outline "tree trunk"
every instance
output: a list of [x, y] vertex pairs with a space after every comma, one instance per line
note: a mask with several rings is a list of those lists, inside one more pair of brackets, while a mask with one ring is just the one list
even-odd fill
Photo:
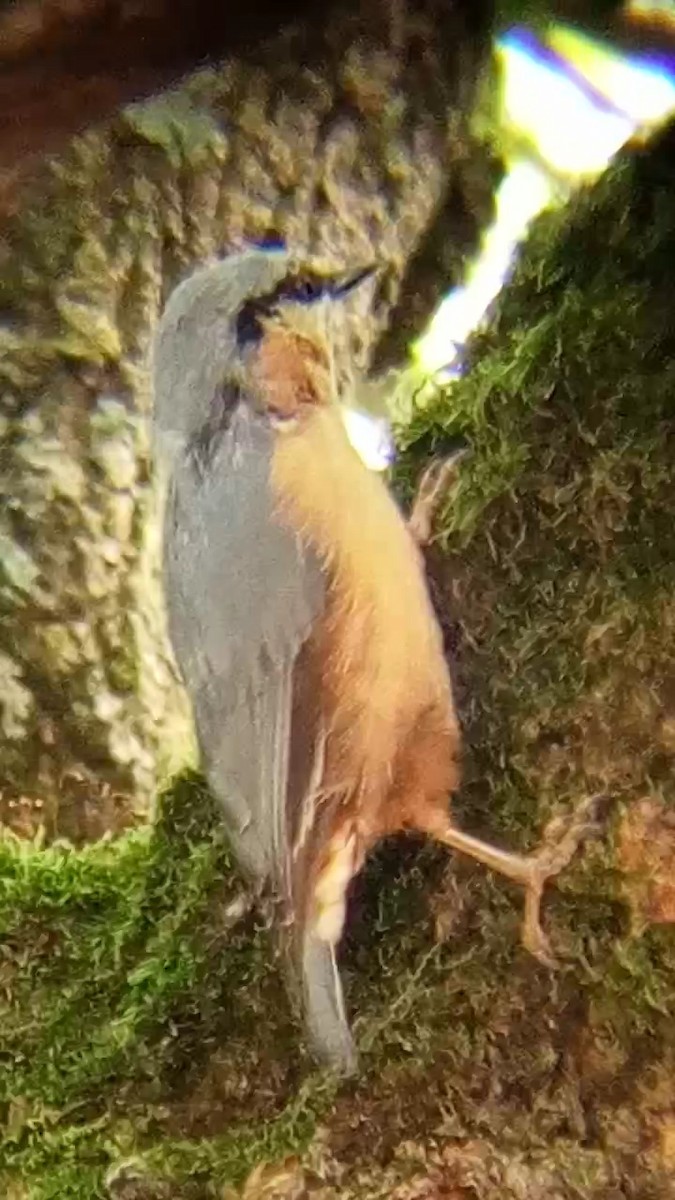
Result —
[[0, 634], [0, 787], [3, 819], [28, 832], [43, 822], [49, 835], [95, 836], [143, 814], [160, 775], [188, 753], [190, 725], [167, 653], [157, 578], [156, 524], [152, 510], [147, 438], [149, 404], [147, 357], [152, 331], [170, 287], [196, 262], [261, 238], [282, 237], [314, 266], [379, 262], [384, 283], [363, 348], [366, 355], [395, 315], [380, 361], [400, 361], [410, 338], [456, 275], [462, 251], [470, 250], [491, 211], [493, 165], [471, 136], [468, 121], [478, 74], [489, 48], [487, 4], [465, 10], [433, 0], [408, 6], [374, 0], [342, 9], [323, 32], [302, 24], [258, 48], [255, 56], [193, 77], [179, 90], [121, 113], [105, 133], [89, 133], [15, 195], [15, 214], [5, 222], [0, 246], [2, 497], [0, 524], [2, 628]]

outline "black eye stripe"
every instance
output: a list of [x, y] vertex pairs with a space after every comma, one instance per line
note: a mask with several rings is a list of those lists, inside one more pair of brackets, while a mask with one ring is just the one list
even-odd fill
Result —
[[274, 291], [264, 296], [246, 301], [239, 310], [236, 321], [236, 336], [239, 347], [258, 343], [262, 335], [261, 318], [273, 314], [280, 302], [287, 301], [303, 304], [315, 303], [324, 298], [342, 298], [375, 272], [373, 267], [367, 267], [345, 280], [341, 280], [314, 275], [297, 276], [283, 280]]
[[312, 303], [332, 294], [335, 289], [333, 282], [328, 279], [304, 277], [284, 280], [272, 293], [245, 302], [238, 312], [236, 322], [236, 337], [239, 346], [254, 345], [259, 341], [262, 335], [261, 318], [272, 315], [280, 302], [287, 301], [299, 303]]
[[334, 285], [331, 280], [317, 276], [293, 277], [284, 281], [277, 290], [275, 298], [279, 300], [287, 300], [303, 303], [311, 303], [331, 294]]
[[255, 344], [259, 341], [262, 335], [262, 328], [260, 322], [261, 316], [270, 315], [273, 310], [273, 306], [265, 300], [252, 300], [246, 302], [238, 312], [236, 320], [236, 337], [239, 347]]

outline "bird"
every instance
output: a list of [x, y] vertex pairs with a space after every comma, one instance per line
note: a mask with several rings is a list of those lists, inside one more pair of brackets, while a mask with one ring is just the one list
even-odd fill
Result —
[[286, 248], [251, 247], [201, 266], [171, 292], [158, 325], [153, 351], [153, 443], [158, 472], [164, 479], [162, 573], [170, 643], [192, 707], [205, 777], [220, 802], [235, 855], [249, 877], [273, 889], [292, 995], [300, 1009], [313, 1055], [332, 1069], [348, 1074], [357, 1069], [358, 1053], [347, 1015], [336, 954], [346, 921], [348, 888], [378, 841], [396, 833], [419, 832], [519, 883], [525, 890], [522, 942], [544, 963], [554, 962], [539, 916], [543, 887], [567, 865], [594, 825], [596, 797], [584, 802], [529, 854], [511, 853], [462, 831], [454, 822], [450, 803], [461, 782], [462, 735], [441, 630], [429, 595], [423, 549], [430, 536], [432, 514], [457, 462], [428, 465], [409, 516], [396, 502], [383, 472], [364, 462], [352, 443], [345, 414], [358, 408], [358, 379], [349, 352], [350, 306], [372, 278], [375, 268], [323, 276], [300, 271]]

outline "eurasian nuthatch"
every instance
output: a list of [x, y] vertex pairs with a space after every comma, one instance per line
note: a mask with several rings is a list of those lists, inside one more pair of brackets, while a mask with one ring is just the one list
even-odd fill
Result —
[[343, 409], [354, 402], [354, 385], [334, 352], [330, 323], [353, 289], [334, 280], [300, 282], [291, 277], [286, 252], [254, 249], [201, 269], [173, 292], [162, 318], [155, 347], [155, 436], [168, 481], [164, 521], [164, 576], [170, 638], [192, 704], [205, 772], [224, 809], [236, 854], [253, 877], [271, 880], [283, 910], [309, 1033], [319, 1055], [343, 1069], [354, 1063], [354, 1047], [345, 1014], [335, 952], [343, 930], [348, 886], [376, 841], [402, 830], [420, 831], [514, 879], [526, 889], [524, 941], [541, 958], [548, 952], [538, 913], [543, 884], [569, 861], [587, 826], [588, 810], [531, 856], [512, 855], [461, 832], [450, 819], [449, 798], [459, 784], [460, 733], [440, 630], [428, 594], [423, 562], [413, 530], [424, 527], [426, 515], [408, 525], [381, 477], [362, 462], [347, 434]]

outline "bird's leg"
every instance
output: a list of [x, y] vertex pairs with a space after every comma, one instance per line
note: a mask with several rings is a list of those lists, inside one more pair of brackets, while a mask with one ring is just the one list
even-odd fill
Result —
[[443, 496], [448, 490], [456, 474], [459, 463], [468, 452], [468, 447], [462, 446], [446, 456], [435, 456], [424, 471], [416, 491], [411, 512], [408, 521], [408, 525], [414, 539], [420, 547], [427, 545], [431, 538], [433, 522]]
[[600, 796], [595, 796], [581, 803], [568, 819], [557, 818], [548, 825], [538, 849], [526, 856], [501, 850], [456, 828], [449, 822], [429, 832], [439, 841], [469, 856], [525, 887], [525, 902], [522, 936], [523, 945], [546, 966], [556, 966], [548, 941], [541, 925], [541, 904], [543, 889], [548, 880], [556, 877], [570, 862], [582, 842], [599, 828], [598, 815]]

